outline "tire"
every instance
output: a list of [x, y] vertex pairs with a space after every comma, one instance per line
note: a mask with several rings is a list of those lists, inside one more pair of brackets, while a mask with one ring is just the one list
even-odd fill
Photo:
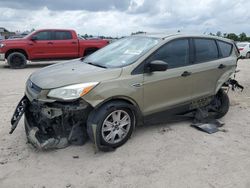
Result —
[[27, 60], [26, 56], [22, 53], [18, 52], [14, 52], [12, 53], [7, 57], [7, 61], [10, 67], [14, 69], [18, 69], [25, 68], [26, 64], [27, 64]]
[[[100, 144], [111, 148], [115, 148], [119, 147], [125, 143], [127, 142], [127, 141], [130, 137], [134, 129], [134, 128], [136, 121], [135, 113], [133, 111], [132, 105], [122, 101], [114, 101], [106, 104], [105, 104], [98, 109], [91, 112], [88, 119], [87, 124], [87, 130], [90, 140], [91, 140], [95, 143], [94, 137], [92, 129], [92, 125], [95, 124], [96, 126], [96, 135], [94, 136], [100, 140]], [[124, 118], [125, 118], [124, 122], [122, 127], [122, 121], [120, 121]], [[120, 117], [119, 119], [119, 115], [120, 113]]]
[[211, 116], [216, 119], [222, 118], [222, 117], [226, 115], [229, 110], [230, 103], [229, 98], [226, 92], [222, 89], [220, 89], [216, 95], [214, 99], [211, 103], [210, 105], [212, 105], [213, 111]]
[[250, 52], [247, 52], [246, 57], [246, 59], [249, 59], [250, 57]]

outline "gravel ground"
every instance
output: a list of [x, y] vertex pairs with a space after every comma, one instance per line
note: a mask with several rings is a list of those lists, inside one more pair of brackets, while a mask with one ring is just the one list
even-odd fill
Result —
[[17, 104], [23, 95], [25, 82], [31, 73], [43, 67], [49, 63], [34, 63], [25, 69], [11, 70], [0, 61], [0, 123], [0, 188], [31, 188], [47, 188], [108, 187], [142, 187], [213, 188], [250, 188], [250, 86], [250, 60], [241, 60], [238, 65], [239, 72], [237, 78], [246, 88], [243, 92], [230, 93], [231, 106], [228, 114], [222, 120], [226, 123], [221, 131], [211, 135], [202, 132], [190, 127], [190, 122], [185, 121], [163, 125], [156, 125], [139, 127], [127, 143], [113, 152], [105, 153], [101, 152], [95, 153], [93, 145], [89, 142], [82, 146], [71, 146], [65, 149], [43, 152], [35, 150], [27, 143], [24, 131], [24, 124], [22, 119], [14, 134], [9, 136], [10, 124], [10, 119]]

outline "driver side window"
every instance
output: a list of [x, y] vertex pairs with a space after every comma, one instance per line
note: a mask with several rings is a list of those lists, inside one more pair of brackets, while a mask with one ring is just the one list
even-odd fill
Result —
[[40, 32], [35, 34], [35, 35], [37, 38], [37, 40], [51, 40], [51, 33], [53, 32], [47, 31], [42, 31]]
[[189, 44], [188, 39], [178, 39], [169, 42], [163, 46], [159, 49], [150, 57], [148, 62], [150, 62], [156, 60], [160, 60], [164, 61], [168, 63], [168, 67], [169, 69], [174, 68], [176, 68], [188, 65], [189, 63]]

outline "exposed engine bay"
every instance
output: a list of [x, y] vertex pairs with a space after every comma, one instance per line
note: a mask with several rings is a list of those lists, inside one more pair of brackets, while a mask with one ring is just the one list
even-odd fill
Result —
[[62, 148], [66, 147], [70, 144], [78, 145], [82, 145], [86, 142], [87, 138], [86, 128], [85, 123], [88, 116], [87, 116], [91, 108], [86, 102], [78, 100], [69, 104], [56, 102], [52, 103], [43, 103], [36, 101], [31, 102], [25, 97], [21, 100], [23, 100], [26, 106], [24, 111], [25, 119], [25, 130], [27, 135], [28, 141], [32, 144], [37, 148], [42, 149]]

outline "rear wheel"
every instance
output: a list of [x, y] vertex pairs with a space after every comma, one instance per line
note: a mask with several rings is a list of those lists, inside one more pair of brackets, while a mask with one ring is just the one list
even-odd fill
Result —
[[229, 110], [230, 103], [229, 98], [226, 92], [222, 89], [220, 89], [212, 101], [210, 105], [211, 107], [210, 112], [210, 116], [216, 119], [217, 119], [221, 118], [226, 115], [226, 114]]
[[246, 57], [248, 60], [250, 57], [250, 52], [247, 52]]
[[15, 52], [11, 53], [7, 58], [7, 61], [11, 68], [16, 69], [24, 68], [26, 66], [27, 60], [27, 59], [24, 54], [23, 54], [19, 52]]

